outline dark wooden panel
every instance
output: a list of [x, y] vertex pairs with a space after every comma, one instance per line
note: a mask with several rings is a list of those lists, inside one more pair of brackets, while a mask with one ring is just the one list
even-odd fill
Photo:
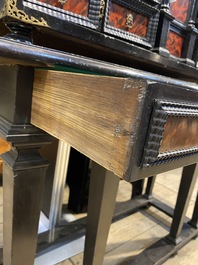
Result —
[[198, 117], [183, 117], [169, 116], [165, 125], [164, 131], [162, 139], [161, 146], [159, 150], [159, 153], [167, 152], [178, 150], [191, 148], [197, 146], [198, 146]]
[[169, 51], [170, 53], [171, 54], [177, 57], [181, 57], [182, 50], [184, 39], [183, 37], [176, 33], [170, 30], [168, 36], [167, 40], [166, 47]]
[[[116, 28], [132, 33], [141, 37], [146, 37], [149, 19], [148, 17], [139, 13], [133, 11], [115, 3], [112, 3], [110, 8], [110, 12], [109, 19], [110, 25]], [[131, 24], [131, 27], [127, 26], [127, 19], [130, 14], [131, 16], [132, 20]]]
[[179, 21], [183, 23], [185, 23], [187, 18], [187, 14], [190, 2], [190, 0], [177, 0], [174, 2], [170, 3], [170, 11], [173, 16]]
[[37, 1], [48, 4], [55, 7], [72, 12], [79, 15], [87, 17], [88, 15], [89, 1], [87, 0], [72, 0], [62, 1], [62, 2], [58, 0], [37, 0]]

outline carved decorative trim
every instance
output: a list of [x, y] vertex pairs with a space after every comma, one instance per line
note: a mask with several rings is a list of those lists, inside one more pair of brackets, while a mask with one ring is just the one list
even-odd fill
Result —
[[40, 18], [40, 20], [32, 16], [30, 16], [23, 11], [24, 10], [19, 10], [17, 6], [17, 0], [7, 0], [5, 3], [3, 8], [0, 12], [0, 17], [9, 16], [16, 19], [20, 20], [20, 21], [36, 25], [48, 27], [48, 25], [46, 21], [42, 18]]
[[153, 111], [150, 123], [150, 128], [148, 133], [148, 137], [146, 143], [143, 156], [143, 161], [142, 166], [147, 167], [167, 162], [171, 160], [182, 158], [182, 157], [192, 155], [198, 152], [198, 145], [194, 146], [190, 146], [189, 148], [181, 148], [176, 150], [172, 150], [165, 152], [160, 152], [160, 148], [162, 143], [163, 135], [165, 129], [165, 125], [167, 122], [168, 117], [181, 117], [198, 118], [198, 105], [192, 104], [185, 104], [165, 101], [157, 100], [155, 102]]
[[47, 15], [46, 17], [51, 16], [61, 20], [62, 21], [68, 21], [70, 22], [79, 24], [83, 26], [96, 29], [99, 25], [99, 20], [100, 12], [103, 11], [99, 8], [101, 8], [100, 1], [96, 0], [89, 0], [89, 3], [88, 16], [83, 16], [79, 14], [75, 13], [72, 12], [63, 8], [59, 8], [50, 4], [43, 2], [36, 0], [23, 0], [24, 4], [24, 6], [29, 8], [33, 10], [39, 11]]
[[[18, 143], [19, 146], [21, 142], [26, 141], [28, 141], [27, 142], [31, 140], [31, 144], [32, 146], [37, 145], [38, 142], [42, 142], [44, 144], [50, 143], [54, 138], [50, 135], [34, 126], [30, 124], [13, 124], [7, 121], [7, 120], [0, 116], [0, 137], [4, 139], [9, 142], [13, 142]], [[32, 136], [33, 134], [34, 138], [33, 140]]]

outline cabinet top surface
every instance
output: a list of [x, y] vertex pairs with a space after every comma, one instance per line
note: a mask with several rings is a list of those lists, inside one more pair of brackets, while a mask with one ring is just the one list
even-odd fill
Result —
[[[145, 80], [149, 82], [156, 81], [173, 84], [180, 86], [190, 87], [196, 89], [197, 89], [197, 74], [198, 70], [192, 67], [187, 76], [191, 75], [189, 78], [190, 82], [164, 76], [125, 66], [106, 62], [90, 58], [69, 53], [55, 50], [30, 44], [26, 44], [22, 43], [2, 37], [0, 37], [0, 64], [11, 65], [20, 65], [54, 69], [63, 70], [68, 67], [76, 71], [84, 71], [88, 73], [93, 73], [105, 75], [124, 77], [131, 77]], [[185, 76], [185, 72], [189, 71], [189, 67], [184, 64], [182, 70], [179, 71]], [[175, 62], [173, 61], [173, 67]], [[159, 57], [159, 55], [155, 55]]]
[[[151, 0], [101, 0], [62, 1], [56, 0], [3, 0], [0, 5], [0, 17], [3, 22], [0, 26], [0, 36], [6, 33], [2, 30], [3, 23], [7, 24], [11, 23], [30, 25], [34, 25], [33, 37], [34, 43], [37, 45], [81, 55], [142, 70], [189, 81], [197, 82], [197, 44], [196, 40], [198, 33], [196, 26], [196, 21], [198, 5], [195, 0], [176, 1], [168, 5], [169, 1]], [[20, 49], [19, 52], [24, 62], [25, 57]], [[37, 61], [36, 65], [41, 64], [47, 65], [44, 59], [42, 63]], [[183, 18], [178, 17], [178, 12], [183, 14]], [[29, 62], [34, 60], [34, 55], [32, 59], [28, 57]], [[184, 19], [185, 23], [180, 21]]]

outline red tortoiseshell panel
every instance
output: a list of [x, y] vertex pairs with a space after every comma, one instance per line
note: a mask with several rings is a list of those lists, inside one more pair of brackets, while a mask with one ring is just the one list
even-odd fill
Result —
[[89, 4], [89, 0], [68, 0], [64, 3], [60, 3], [62, 2], [58, 0], [37, 0], [37, 1], [45, 3], [55, 7], [60, 8], [64, 10], [66, 10], [79, 15], [87, 17], [88, 15]]
[[184, 42], [184, 38], [178, 34], [172, 31], [169, 31], [168, 37], [167, 39], [166, 48], [169, 50], [170, 54], [171, 54], [177, 57], [181, 57], [183, 42]]
[[181, 22], [184, 23], [186, 22], [187, 16], [187, 12], [189, 7], [190, 1], [191, 0], [176, 0], [176, 1], [170, 4], [170, 12], [175, 18], [176, 19]]
[[[115, 28], [116, 28], [132, 33], [141, 37], [146, 37], [149, 19], [148, 17], [136, 12], [132, 11], [131, 10], [114, 3], [112, 3], [110, 8], [109, 21], [110, 25]], [[130, 14], [132, 14], [133, 18], [132, 28], [127, 27], [126, 23], [127, 17]]]
[[198, 118], [196, 117], [180, 117], [172, 116], [167, 118], [167, 120], [164, 131], [160, 149], [159, 152], [160, 153], [168, 152], [178, 150], [191, 148], [196, 147], [198, 146], [198, 140], [197, 136], [198, 130]]

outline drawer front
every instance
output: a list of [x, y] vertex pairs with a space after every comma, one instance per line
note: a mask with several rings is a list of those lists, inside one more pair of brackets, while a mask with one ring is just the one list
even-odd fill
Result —
[[90, 0], [35, 0], [25, 0], [23, 1], [24, 7], [30, 8], [28, 14], [31, 13], [30, 15], [35, 16], [36, 12], [34, 15], [33, 10], [38, 11], [46, 14], [45, 19], [47, 22], [50, 21], [51, 17], [54, 17], [63, 21], [67, 21], [78, 24], [88, 27], [93, 28], [98, 28], [99, 24], [100, 6], [100, 1]]
[[172, 16], [173, 14], [173, 17], [177, 20], [182, 23], [186, 23], [187, 22], [189, 6], [190, 6], [190, 2], [193, 2], [189, 0], [177, 0], [171, 3], [170, 4], [170, 12]]
[[138, 36], [143, 37], [145, 38], [147, 33], [148, 27], [149, 18], [148, 17], [137, 12], [131, 10], [115, 3], [112, 3], [110, 7], [109, 20], [109, 25], [113, 27], [127, 32], [132, 33]]
[[156, 100], [154, 108], [152, 115], [147, 141], [145, 149], [144, 154], [143, 166], [147, 166], [146, 167], [159, 164], [190, 155], [198, 153], [198, 105], [192, 105], [188, 104], [176, 103], [166, 101]]
[[87, 0], [52, 0], [38, 0], [36, 1], [41, 2], [60, 9], [72, 12], [72, 13], [87, 17], [88, 17], [89, 1]]
[[110, 0], [107, 3], [106, 15], [105, 16], [104, 32], [138, 43], [151, 48], [154, 44], [159, 14], [158, 9], [145, 3], [141, 1], [134, 0], [130, 1]]
[[183, 37], [180, 35], [171, 30], [170, 30], [168, 34], [167, 39], [166, 47], [167, 49], [170, 53], [172, 55], [176, 57], [181, 57], [182, 53], [182, 50], [184, 41], [184, 37]]

